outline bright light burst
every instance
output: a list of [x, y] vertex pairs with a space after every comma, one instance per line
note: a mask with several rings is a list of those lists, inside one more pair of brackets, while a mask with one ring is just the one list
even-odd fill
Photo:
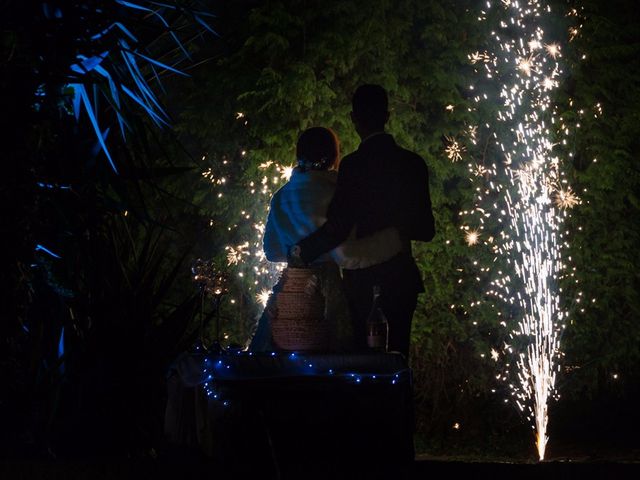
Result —
[[257, 296], [257, 301], [265, 308], [271, 295], [271, 291], [267, 289], [263, 289]]
[[462, 159], [462, 154], [466, 151], [466, 147], [458, 142], [455, 138], [447, 136], [444, 137], [448, 143], [445, 148], [445, 152], [447, 156], [452, 162], [456, 162]]
[[465, 240], [468, 246], [472, 246], [477, 244], [479, 240], [480, 236], [480, 233], [476, 230], [467, 230], [465, 234]]
[[560, 53], [560, 49], [558, 45], [556, 44], [546, 44], [545, 47], [546, 51], [551, 58], [556, 59]]
[[480, 51], [472, 53], [468, 56], [472, 64], [475, 64], [480, 62], [482, 63], [486, 63], [490, 61], [491, 57], [485, 52], [478, 52]]
[[250, 255], [249, 248], [249, 242], [243, 242], [245, 243], [235, 246], [226, 246], [225, 249], [227, 253], [227, 259], [228, 265], [238, 265], [243, 259], [243, 257]]
[[285, 182], [289, 180], [293, 172], [294, 166], [289, 166], [279, 167], [280, 177], [280, 178], [285, 180]]
[[469, 168], [473, 175], [479, 177], [483, 177], [489, 173], [489, 171], [485, 166], [480, 164], [475, 164], [477, 165], [469, 165]]
[[[501, 28], [492, 31], [492, 46], [487, 53], [474, 53], [468, 57], [478, 73], [483, 73], [490, 83], [498, 82], [498, 100], [476, 93], [475, 102], [492, 101], [499, 103], [494, 136], [501, 163], [484, 167], [470, 162], [468, 171], [487, 184], [486, 188], [477, 188], [476, 206], [471, 213], [476, 228], [466, 228], [465, 237], [468, 245], [477, 245], [486, 220], [493, 216], [502, 226], [502, 233], [483, 243], [505, 260], [511, 272], [500, 271], [490, 284], [487, 294], [500, 299], [517, 309], [516, 326], [500, 323], [510, 329], [511, 345], [505, 344], [504, 355], [516, 352], [517, 380], [511, 386], [513, 395], [519, 408], [527, 413], [536, 434], [536, 442], [539, 458], [543, 460], [547, 443], [547, 403], [555, 393], [557, 362], [560, 352], [560, 335], [564, 327], [566, 313], [561, 310], [557, 282], [562, 269], [561, 247], [565, 245], [561, 228], [569, 209], [580, 201], [562, 179], [559, 159], [554, 157], [550, 136], [556, 122], [550, 95], [557, 86], [561, 72], [558, 60], [561, 56], [560, 45], [546, 40], [541, 26], [551, 11], [542, 0], [503, 0], [498, 5]], [[492, 348], [491, 359], [498, 361], [500, 354]]]
[[522, 72], [528, 76], [530, 76], [534, 70], [535, 66], [534, 59], [535, 61], [535, 56], [532, 54], [527, 57], [518, 59], [518, 69]]
[[556, 206], [563, 209], [567, 209], [572, 208], [580, 202], [579, 198], [572, 190], [570, 186], [565, 189], [558, 189], [555, 193], [554, 198], [554, 202]]
[[500, 356], [498, 351], [492, 348], [490, 353], [493, 360], [497, 362], [498, 361]]

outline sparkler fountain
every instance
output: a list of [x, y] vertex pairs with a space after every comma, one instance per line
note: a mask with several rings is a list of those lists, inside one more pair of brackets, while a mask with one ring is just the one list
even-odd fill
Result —
[[[561, 72], [559, 63], [560, 47], [554, 43], [548, 43], [541, 25], [552, 11], [540, 0], [502, 0], [494, 7], [488, 1], [479, 21], [497, 18], [499, 25], [491, 34], [495, 51], [479, 52], [470, 55], [470, 60], [492, 85], [498, 85], [499, 94], [496, 129], [493, 134], [500, 161], [490, 165], [470, 165], [470, 172], [487, 179], [487, 188], [478, 190], [470, 221], [474, 226], [463, 226], [468, 245], [477, 244], [482, 235], [486, 220], [494, 211], [502, 228], [496, 239], [492, 236], [484, 240], [496, 255], [505, 259], [514, 275], [502, 272], [492, 280], [488, 295], [498, 298], [517, 309], [516, 326], [511, 329], [510, 336], [514, 345], [506, 345], [507, 350], [516, 351], [517, 381], [510, 385], [517, 405], [531, 419], [535, 431], [538, 456], [543, 461], [548, 439], [548, 401], [554, 396], [560, 349], [560, 337], [567, 314], [561, 309], [557, 282], [563, 268], [560, 248], [564, 245], [562, 226], [568, 212], [579, 200], [567, 186], [559, 166], [560, 160], [553, 155], [551, 138], [557, 125], [551, 98]], [[474, 100], [479, 103], [490, 99], [486, 94], [476, 94]], [[490, 200], [493, 204], [487, 208], [480, 207]]]

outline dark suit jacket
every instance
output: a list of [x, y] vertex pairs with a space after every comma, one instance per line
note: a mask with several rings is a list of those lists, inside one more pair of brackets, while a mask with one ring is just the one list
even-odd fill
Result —
[[410, 240], [430, 241], [436, 233], [429, 191], [428, 167], [420, 156], [397, 145], [390, 134], [380, 133], [365, 140], [355, 152], [344, 157], [340, 166], [336, 190], [327, 211], [327, 222], [315, 232], [298, 243], [303, 261], [309, 263], [323, 253], [334, 248], [346, 239], [354, 226], [359, 239], [391, 226], [397, 228], [410, 256]]

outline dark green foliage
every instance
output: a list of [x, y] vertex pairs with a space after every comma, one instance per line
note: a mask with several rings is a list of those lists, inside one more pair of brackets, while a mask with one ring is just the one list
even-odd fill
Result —
[[[195, 75], [190, 106], [183, 111], [179, 128], [207, 153], [207, 167], [231, 173], [232, 179], [224, 199], [202, 205], [219, 215], [222, 225], [236, 223], [238, 209], [251, 212], [252, 222], [263, 216], [269, 196], [250, 196], [246, 186], [266, 174], [256, 166], [269, 160], [292, 165], [296, 138], [303, 129], [317, 124], [333, 128], [341, 138], [344, 154], [357, 147], [357, 138], [349, 122], [350, 97], [357, 84], [379, 82], [390, 91], [391, 120], [389, 128], [400, 144], [423, 155], [429, 167], [438, 234], [432, 243], [413, 245], [427, 287], [414, 318], [412, 363], [416, 379], [419, 428], [433, 438], [450, 439], [451, 424], [460, 421], [463, 430], [457, 435], [481, 438], [484, 431], [504, 432], [523, 422], [510, 403], [506, 412], [499, 406], [509, 394], [506, 384], [496, 382], [497, 365], [488, 357], [491, 347], [501, 347], [507, 331], [498, 325], [500, 319], [486, 301], [470, 310], [468, 306], [484, 297], [486, 274], [477, 282], [478, 266], [492, 263], [492, 251], [466, 246], [462, 232], [460, 212], [472, 207], [472, 184], [465, 165], [470, 159], [481, 165], [497, 161], [490, 135], [496, 127], [491, 103], [484, 103], [479, 110], [469, 112], [468, 85], [475, 81], [467, 55], [485, 46], [491, 22], [477, 23], [478, 2], [403, 1], [399, 2], [318, 2], [301, 0], [260, 4], [244, 15], [236, 10], [226, 33], [228, 54]], [[569, 129], [578, 119], [578, 109], [602, 102], [605, 114], [596, 119], [590, 114], [582, 115], [574, 143], [558, 149], [566, 167], [571, 152], [575, 168], [567, 177], [584, 202], [567, 222], [570, 247], [563, 255], [576, 274], [563, 279], [564, 297], [571, 314], [563, 340], [566, 368], [558, 380], [561, 395], [610, 388], [596, 379], [610, 378], [614, 368], [636, 368], [638, 351], [636, 248], [637, 172], [633, 166], [637, 148], [637, 41], [628, 8], [611, 9], [608, 18], [591, 14], [597, 2], [585, 5], [586, 20], [564, 14], [571, 6], [559, 1], [552, 6], [558, 14], [553, 25], [546, 25], [549, 35], [565, 43], [571, 22], [584, 23], [584, 33], [564, 47], [566, 76], [561, 79], [559, 107]], [[445, 134], [468, 146], [463, 162], [452, 163], [443, 152]], [[255, 236], [249, 226], [232, 230], [222, 243], [236, 244]], [[478, 125], [478, 146], [472, 146], [464, 133], [469, 125]], [[251, 292], [251, 286], [236, 280], [236, 291]], [[598, 156], [598, 163], [587, 168], [591, 156]], [[581, 304], [577, 304], [578, 290], [583, 291]], [[507, 317], [515, 315], [506, 308], [501, 312]], [[583, 52], [588, 54], [585, 62], [578, 61]], [[581, 288], [573, 288], [578, 277]], [[603, 289], [604, 284], [618, 287]]]
[[[483, 312], [474, 326], [463, 308], [451, 308], [451, 304], [467, 305], [479, 294], [471, 278], [459, 283], [459, 269], [474, 260], [461, 232], [459, 212], [471, 204], [471, 187], [464, 163], [452, 163], [444, 154], [443, 134], [458, 138], [467, 126], [477, 123], [476, 115], [468, 111], [469, 102], [463, 93], [470, 82], [472, 72], [467, 56], [482, 35], [471, 12], [474, 2], [327, 2], [291, 1], [270, 3], [254, 8], [234, 25], [229, 54], [195, 74], [190, 107], [184, 110], [178, 128], [193, 139], [198, 139], [207, 155], [206, 166], [218, 172], [228, 172], [224, 198], [203, 203], [220, 218], [222, 225], [235, 224], [239, 210], [251, 211], [252, 221], [263, 221], [270, 195], [250, 195], [248, 185], [268, 174], [256, 167], [270, 159], [285, 165], [293, 163], [296, 138], [304, 128], [319, 124], [334, 129], [340, 138], [344, 154], [356, 148], [358, 140], [349, 118], [351, 94], [361, 83], [380, 83], [389, 90], [391, 115], [389, 130], [400, 144], [423, 155], [430, 169], [430, 185], [438, 234], [432, 244], [414, 244], [414, 251], [424, 275], [427, 293], [421, 297], [414, 321], [412, 362], [416, 372], [419, 425], [422, 431], [434, 434], [448, 430], [460, 413], [474, 403], [477, 395], [489, 398], [495, 367], [487, 360], [491, 340], [485, 337], [498, 323], [490, 311]], [[256, 237], [249, 226], [234, 228], [225, 238], [231, 246]], [[236, 290], [251, 292], [253, 285], [236, 279]]]
[[563, 121], [576, 132], [564, 152], [573, 154], [571, 182], [584, 203], [575, 209], [568, 223], [570, 263], [576, 273], [565, 282], [566, 299], [579, 299], [579, 303], [571, 303], [571, 319], [564, 338], [567, 365], [572, 370], [563, 381], [567, 392], [577, 395], [605, 390], [616, 393], [621, 384], [632, 385], [638, 381], [640, 358], [640, 288], [639, 265], [640, 232], [638, 228], [640, 183], [639, 157], [640, 147], [640, 56], [640, 36], [637, 26], [639, 18], [637, 9], [627, 2], [609, 2], [584, 1], [575, 6], [584, 18], [580, 34], [570, 45], [565, 93], [561, 100]]

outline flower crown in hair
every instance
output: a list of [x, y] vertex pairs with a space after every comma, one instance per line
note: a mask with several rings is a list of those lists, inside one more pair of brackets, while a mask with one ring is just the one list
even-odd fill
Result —
[[329, 159], [330, 158], [326, 156], [324, 156], [319, 159], [315, 161], [310, 161], [303, 157], [297, 159], [298, 168], [303, 172], [310, 170], [323, 170], [325, 167]]

